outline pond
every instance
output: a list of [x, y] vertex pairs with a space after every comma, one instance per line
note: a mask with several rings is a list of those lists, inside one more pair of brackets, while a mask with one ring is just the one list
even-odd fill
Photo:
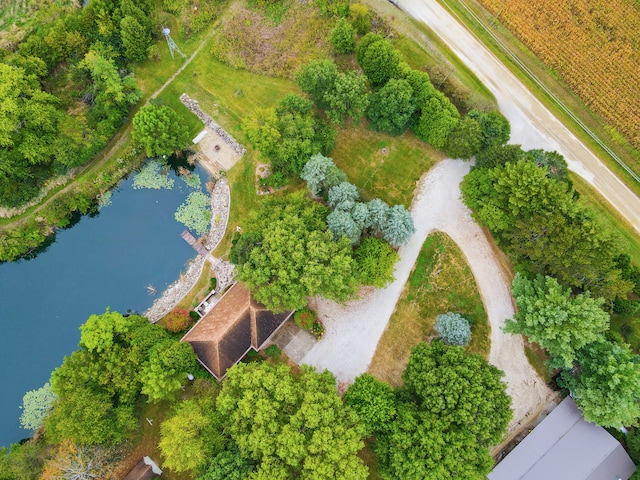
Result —
[[[94, 216], [84, 216], [71, 228], [58, 231], [54, 241], [46, 250], [30, 260], [0, 264], [0, 319], [2, 323], [0, 338], [0, 446], [7, 446], [31, 435], [19, 425], [20, 407], [24, 393], [42, 386], [49, 378], [52, 370], [60, 365], [64, 357], [76, 349], [79, 339], [79, 327], [91, 314], [104, 312], [107, 307], [124, 313], [130, 311], [142, 313], [152, 304], [155, 296], [150, 296], [148, 286], [153, 286], [160, 295], [166, 286], [177, 279], [195, 252], [180, 236], [185, 227], [174, 219], [174, 212], [192, 190], [171, 171], [169, 175], [176, 181], [172, 190], [132, 189], [133, 178], [125, 179], [113, 193], [111, 203]], [[198, 168], [196, 172], [204, 180], [208, 178], [206, 172]]]

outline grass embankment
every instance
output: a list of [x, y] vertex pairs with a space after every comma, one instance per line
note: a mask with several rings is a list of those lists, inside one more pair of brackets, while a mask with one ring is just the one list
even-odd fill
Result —
[[[554, 114], [613, 171], [636, 193], [640, 195], [640, 184], [632, 177], [590, 136], [576, 122], [560, 105], [558, 101], [574, 115], [626, 164], [637, 173], [640, 173], [640, 152], [635, 149], [597, 115], [561, 80], [556, 72], [546, 66], [508, 30], [474, 0], [463, 1], [459, 0], [440, 0], [441, 4], [446, 8], [501, 60]], [[557, 99], [550, 97], [545, 89], [549, 90]], [[506, 47], [499, 46], [495, 37]], [[525, 72], [523, 64], [530, 73]], [[564, 36], [557, 39], [562, 42]]]
[[472, 323], [472, 341], [467, 347], [468, 352], [477, 353], [488, 359], [490, 348], [490, 327], [475, 280], [463, 254], [450, 237], [443, 233], [438, 232], [429, 236], [425, 241], [415, 265], [394, 312], [374, 354], [369, 370], [372, 375], [394, 386], [402, 385], [401, 375], [406, 365], [412, 347], [418, 343], [436, 335], [435, 320], [437, 315], [448, 312], [459, 312]]

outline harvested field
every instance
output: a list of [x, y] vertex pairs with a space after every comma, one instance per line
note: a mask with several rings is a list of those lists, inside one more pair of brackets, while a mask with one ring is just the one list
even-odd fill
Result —
[[640, 105], [637, 100], [640, 96], [640, 4], [634, 0], [578, 0], [566, 2], [543, 0], [533, 2], [525, 0], [478, 0], [482, 5], [521, 40], [545, 64], [556, 71], [562, 79], [595, 112], [627, 138], [635, 148], [640, 148]]

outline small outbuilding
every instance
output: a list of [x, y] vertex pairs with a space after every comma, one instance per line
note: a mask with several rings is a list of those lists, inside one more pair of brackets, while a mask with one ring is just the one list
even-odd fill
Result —
[[145, 455], [127, 475], [123, 480], [148, 480], [153, 479], [159, 477], [162, 473], [162, 471], [153, 460], [149, 457]]
[[636, 471], [636, 467], [620, 443], [603, 428], [585, 421], [579, 409], [571, 398], [567, 397], [512, 451], [500, 462], [488, 476], [489, 480], [545, 480], [549, 479], [576, 480], [627, 480]]
[[200, 362], [216, 379], [221, 380], [226, 375], [226, 371], [242, 359], [250, 349], [260, 350], [285, 321], [290, 318], [293, 312], [275, 313], [253, 299], [248, 288], [240, 283], [236, 283], [228, 290], [205, 316], [198, 321], [193, 328], [181, 340], [191, 344]]

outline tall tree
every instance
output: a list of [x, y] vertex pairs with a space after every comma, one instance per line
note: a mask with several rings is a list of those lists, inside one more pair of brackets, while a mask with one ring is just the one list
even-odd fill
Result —
[[586, 346], [577, 352], [574, 369], [563, 371], [561, 377], [562, 383], [569, 389], [587, 421], [606, 427], [619, 428], [623, 426], [637, 425], [640, 415], [640, 356], [633, 354], [628, 347], [605, 341], [597, 341]]
[[403, 375], [404, 386], [396, 391], [395, 416], [377, 430], [375, 448], [383, 477], [390, 479], [461, 478], [479, 480], [485, 478], [493, 464], [487, 447], [501, 440], [511, 416], [510, 399], [505, 392], [506, 386], [500, 379], [502, 373], [479, 356], [465, 354], [463, 347], [451, 347], [435, 340], [429, 345], [422, 343], [414, 347]]
[[215, 398], [216, 390], [179, 403], [172, 412], [170, 417], [161, 424], [160, 429], [161, 438], [158, 445], [164, 457], [164, 466], [175, 472], [184, 472], [201, 473], [205, 471], [210, 462], [212, 457], [223, 451], [227, 441], [222, 432], [223, 419], [217, 412], [215, 408]]
[[329, 92], [333, 90], [338, 74], [338, 70], [336, 64], [330, 59], [313, 61], [303, 66], [301, 70], [296, 77], [296, 82], [304, 92], [308, 94], [314, 102], [319, 108], [325, 109], [329, 107], [328, 103], [325, 99], [325, 95]]
[[314, 195], [323, 195], [327, 194], [330, 188], [339, 184], [347, 181], [346, 174], [339, 169], [334, 163], [332, 159], [318, 153], [310, 158], [302, 169], [301, 178], [306, 181], [309, 188]]
[[407, 81], [401, 80], [391, 79], [377, 92], [372, 96], [371, 101], [367, 110], [367, 117], [369, 121], [369, 125], [373, 130], [386, 132], [392, 135], [399, 135], [408, 129], [412, 121], [412, 116], [416, 108], [413, 97], [413, 90]]
[[20, 417], [20, 422], [22, 427], [29, 430], [36, 430], [41, 427], [45, 419], [48, 415], [57, 397], [51, 390], [51, 385], [47, 382], [44, 386], [38, 389], [27, 392], [23, 398], [23, 411]]
[[139, 62], [146, 59], [148, 48], [151, 44], [152, 40], [150, 32], [146, 26], [141, 24], [135, 17], [129, 15], [124, 17], [121, 21], [120, 26], [120, 34], [125, 56], [129, 62]]
[[419, 120], [413, 125], [413, 130], [417, 137], [426, 142], [439, 149], [444, 147], [451, 132], [456, 126], [459, 120], [459, 114], [456, 108], [443, 93], [436, 91], [433, 95], [428, 98], [422, 108]]
[[349, 21], [345, 18], [341, 18], [336, 24], [330, 35], [330, 42], [337, 54], [345, 54], [352, 53], [355, 48], [355, 39], [354, 41], [355, 30]]
[[323, 99], [327, 106], [326, 114], [332, 122], [344, 125], [345, 120], [351, 120], [357, 124], [365, 112], [370, 102], [370, 96], [366, 86], [366, 81], [365, 77], [352, 71], [345, 73], [339, 73], [336, 78], [332, 89], [325, 92]]
[[218, 412], [226, 419], [224, 430], [238, 446], [243, 455], [256, 462], [256, 473], [251, 477], [256, 479], [293, 478], [321, 480], [348, 479], [354, 480], [367, 478], [367, 469], [356, 454], [364, 445], [361, 439], [365, 431], [356, 414], [342, 402], [335, 389], [335, 378], [327, 371], [319, 374], [307, 366], [303, 366], [300, 375], [294, 376], [286, 365], [272, 366], [266, 363], [247, 364], [238, 364], [229, 370], [216, 404]]
[[485, 149], [493, 146], [506, 144], [510, 137], [510, 125], [507, 119], [498, 111], [482, 112], [478, 110], [471, 110], [467, 116], [477, 121], [481, 127], [482, 139], [481, 148]]
[[187, 128], [172, 108], [168, 106], [160, 106], [150, 103], [139, 110], [134, 117], [133, 122], [133, 139], [143, 145], [147, 157], [158, 157], [171, 154], [186, 147], [188, 139], [188, 132]]
[[600, 308], [604, 302], [602, 298], [592, 299], [589, 292], [573, 296], [570, 289], [564, 289], [554, 278], [537, 275], [534, 280], [530, 280], [520, 273], [517, 273], [512, 284], [512, 292], [518, 308], [514, 320], [507, 320], [504, 328], [506, 332], [526, 335], [529, 339], [547, 350], [552, 355], [552, 366], [560, 366], [568, 368], [572, 365], [576, 355], [576, 351], [593, 342], [602, 338], [603, 333], [609, 328], [609, 315]]
[[256, 233], [262, 240], [255, 244], [248, 255], [244, 255], [246, 262], [237, 266], [237, 277], [250, 287], [258, 301], [275, 311], [283, 311], [304, 307], [307, 302], [306, 297], [318, 294], [337, 300], [345, 300], [355, 292], [355, 285], [350, 242], [345, 238], [335, 240], [326, 225], [327, 208], [322, 205], [307, 199], [303, 191], [283, 197], [266, 199], [258, 209], [251, 213], [243, 234]]
[[444, 148], [445, 151], [450, 157], [468, 160], [482, 149], [482, 130], [480, 124], [468, 115], [460, 120], [456, 126], [452, 129], [447, 138]]
[[149, 353], [149, 359], [141, 373], [142, 385], [141, 393], [146, 394], [151, 401], [156, 401], [173, 398], [187, 381], [187, 375], [195, 369], [197, 364], [197, 358], [190, 344], [186, 342], [177, 342], [173, 340], [167, 340], [152, 347]]
[[393, 46], [388, 40], [374, 34], [367, 34], [361, 41], [356, 52], [357, 60], [373, 88], [383, 87], [390, 79], [398, 77], [400, 72], [400, 56]]

